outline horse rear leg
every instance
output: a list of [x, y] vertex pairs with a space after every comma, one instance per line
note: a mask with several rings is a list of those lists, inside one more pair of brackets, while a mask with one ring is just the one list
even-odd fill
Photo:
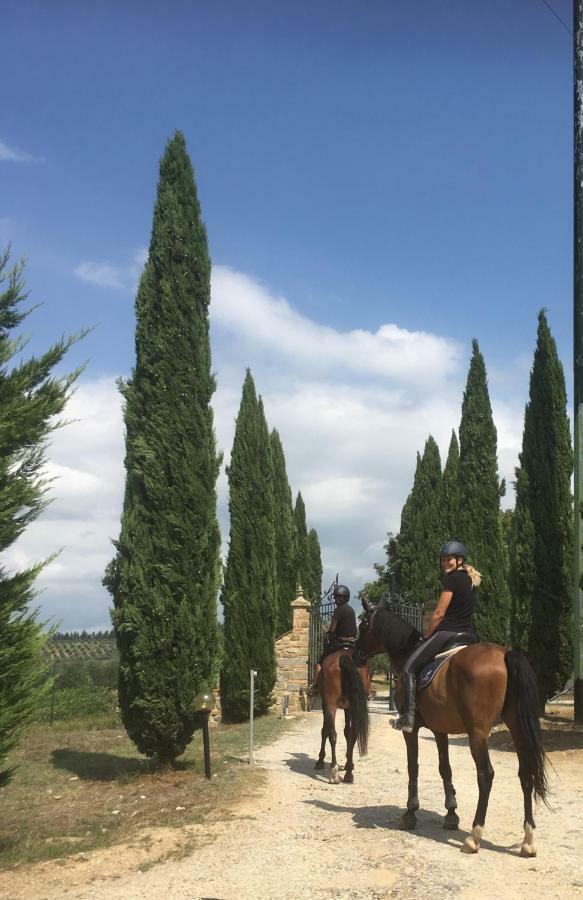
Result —
[[494, 775], [494, 771], [489, 758], [487, 735], [481, 732], [471, 732], [469, 735], [470, 747], [474, 761], [476, 765], [479, 794], [478, 803], [471, 834], [467, 836], [461, 848], [463, 852], [474, 853], [478, 851], [483, 832], [490, 793]]
[[319, 756], [315, 766], [316, 771], [324, 768], [325, 763], [324, 763], [326, 752], [326, 741], [328, 737], [326, 710], [324, 703], [323, 706], [323, 726], [321, 730], [321, 746]]
[[411, 829], [415, 828], [417, 823], [416, 812], [419, 808], [418, 791], [418, 729], [416, 726], [412, 732], [403, 732], [407, 749], [408, 779], [408, 794], [407, 809], [400, 821], [400, 827], [403, 829]]
[[354, 783], [353, 768], [354, 770], [353, 755], [354, 747], [357, 739], [356, 730], [350, 710], [346, 708], [345, 712], [345, 722], [344, 733], [346, 740], [347, 748], [345, 774], [343, 779], [345, 783]]
[[503, 719], [510, 731], [517, 754], [519, 763], [518, 773], [523, 794], [524, 804], [524, 837], [520, 852], [523, 857], [536, 857], [536, 849], [534, 843], [534, 836], [535, 824], [533, 812], [533, 804], [534, 778], [531, 768], [528, 764], [528, 757], [518, 719], [514, 710], [510, 709], [503, 712]]
[[459, 826], [459, 818], [456, 812], [457, 805], [456, 798], [456, 793], [452, 781], [452, 772], [449, 759], [448, 734], [434, 731], [434, 735], [439, 755], [439, 771], [443, 782], [445, 797], [445, 806], [447, 813], [443, 822], [443, 828], [449, 830], [456, 830]]

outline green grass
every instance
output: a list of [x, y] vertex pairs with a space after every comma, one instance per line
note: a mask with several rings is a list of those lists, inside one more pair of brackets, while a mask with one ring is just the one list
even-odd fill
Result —
[[[22, 863], [64, 856], [118, 843], [139, 840], [140, 832], [152, 826], [178, 826], [221, 818], [240, 800], [257, 792], [264, 776], [261, 770], [250, 769], [241, 761], [248, 747], [248, 724], [221, 726], [210, 730], [212, 781], [204, 779], [202, 732], [196, 732], [192, 742], [174, 770], [157, 774], [151, 762], [138, 754], [115, 714], [56, 722], [52, 727], [40, 724], [31, 728], [13, 759], [18, 769], [11, 783], [0, 790], [2, 817], [0, 824], [0, 869]], [[255, 746], [271, 742], [290, 725], [273, 716], [264, 716], [255, 721]]]

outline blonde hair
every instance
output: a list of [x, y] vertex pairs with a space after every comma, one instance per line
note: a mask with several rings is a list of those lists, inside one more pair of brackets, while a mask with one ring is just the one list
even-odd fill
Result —
[[461, 567], [469, 576], [471, 580], [473, 587], [477, 587], [480, 585], [482, 578], [481, 574], [473, 567], [471, 565], [464, 563]]

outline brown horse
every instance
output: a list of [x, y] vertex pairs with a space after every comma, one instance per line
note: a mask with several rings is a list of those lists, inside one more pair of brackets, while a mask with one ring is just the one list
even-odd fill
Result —
[[331, 752], [330, 783], [340, 783], [336, 754], [337, 735], [335, 725], [336, 709], [343, 709], [345, 716], [344, 734], [347, 742], [347, 749], [344, 782], [353, 783], [353, 750], [357, 742], [361, 756], [367, 754], [369, 723], [367, 696], [369, 678], [367, 665], [357, 669], [348, 650], [340, 649], [331, 653], [324, 658], [318, 678], [318, 687], [322, 700], [323, 720], [321, 750], [314, 768], [323, 770], [326, 752], [325, 747], [327, 739], [330, 743]]
[[[407, 808], [401, 820], [402, 828], [415, 828], [418, 808], [418, 729], [423, 725], [434, 733], [439, 756], [439, 771], [444, 784], [446, 816], [442, 827], [456, 830], [459, 821], [448, 751], [448, 734], [467, 734], [477, 773], [479, 797], [471, 834], [467, 836], [461, 849], [468, 853], [477, 853], [482, 835], [494, 773], [488, 753], [488, 737], [493, 724], [501, 718], [509, 729], [519, 761], [519, 776], [524, 798], [524, 837], [520, 853], [524, 857], [536, 856], [534, 840], [533, 795], [546, 803], [547, 787], [544, 750], [541, 739], [538, 715], [538, 689], [533, 670], [524, 655], [492, 643], [477, 643], [466, 647], [449, 658], [439, 670], [430, 684], [418, 694], [417, 713], [413, 732], [404, 734], [407, 750], [409, 782]], [[385, 605], [372, 611], [364, 600], [365, 615], [355, 649], [366, 657], [387, 651], [395, 671], [400, 672], [406, 659], [421, 637], [418, 631]]]

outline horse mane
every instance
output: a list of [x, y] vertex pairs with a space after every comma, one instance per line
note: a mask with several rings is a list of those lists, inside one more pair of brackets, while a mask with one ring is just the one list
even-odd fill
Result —
[[420, 632], [400, 615], [383, 604], [377, 610], [374, 617], [379, 639], [388, 652], [405, 653], [412, 649], [422, 636]]

